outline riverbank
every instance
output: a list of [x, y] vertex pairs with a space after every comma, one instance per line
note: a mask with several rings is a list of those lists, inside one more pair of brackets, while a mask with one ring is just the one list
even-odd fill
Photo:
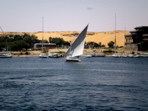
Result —
[[[11, 52], [14, 58], [15, 57], [38, 57], [41, 52], [42, 51], [28, 51], [24, 52], [20, 51], [11, 51]], [[107, 49], [102, 48], [98, 49], [84, 49], [84, 53], [83, 56], [88, 55], [98, 54], [102, 54], [104, 51], [111, 50], [113, 51], [113, 49]], [[55, 48], [57, 49], [49, 49], [47, 53], [61, 53], [59, 54], [63, 53], [62, 54], [66, 53], [67, 49]], [[119, 53], [133, 53], [131, 52], [138, 53], [145, 53], [143, 52], [138, 51], [140, 52], [133, 51], [125, 50], [122, 48], [120, 48], [116, 51]], [[114, 52], [110, 53], [112, 52], [108, 52], [104, 54], [107, 56], [111, 56], [113, 53]], [[2, 53], [6, 53], [4, 52], [0, 52], [0, 54]]]

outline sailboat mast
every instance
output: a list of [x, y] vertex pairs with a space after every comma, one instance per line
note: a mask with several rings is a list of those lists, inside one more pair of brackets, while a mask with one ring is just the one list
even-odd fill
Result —
[[44, 17], [42, 17], [42, 53], [43, 51], [43, 43], [44, 31]]
[[126, 48], [125, 47], [126, 38], [125, 40], [126, 31], [126, 27], [125, 25], [125, 29], [124, 40], [124, 52]]
[[[6, 51], [8, 51], [8, 47], [7, 38], [5, 42], [6, 42]], [[4, 32], [2, 28], [3, 27], [0, 27], [0, 28], [2, 32], [4, 37]]]
[[116, 49], [117, 49], [116, 46], [116, 13], [115, 15], [115, 39], [114, 37], [115, 41], [114, 39], [115, 45], [115, 54], [117, 52]]

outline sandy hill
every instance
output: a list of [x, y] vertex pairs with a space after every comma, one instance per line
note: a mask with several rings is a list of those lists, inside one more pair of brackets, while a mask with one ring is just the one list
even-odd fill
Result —
[[[98, 43], [100, 42], [106, 46], [109, 46], [107, 45], [110, 41], [114, 41], [115, 36], [115, 32], [114, 31], [110, 31], [108, 32], [89, 32], [87, 33], [86, 42], [94, 42]], [[49, 37], [58, 37], [62, 38], [66, 41], [73, 42], [76, 38], [80, 32], [74, 31], [72, 32], [44, 32], [44, 38], [45, 40], [49, 40]], [[116, 36], [117, 46], [124, 46], [124, 36], [125, 34], [129, 34], [129, 31], [116, 31]], [[37, 36], [39, 40], [40, 39], [41, 41], [42, 37], [42, 33], [41, 32], [37, 32], [35, 33], [31, 33]]]
[[[103, 44], [101, 45], [109, 46], [107, 45], [110, 41], [114, 41], [115, 35], [115, 31], [111, 31], [107, 32], [87, 32], [86, 42], [94, 42], [98, 43], [100, 42]], [[74, 31], [65, 31], [61, 32], [44, 32], [44, 40], [49, 40], [49, 37], [58, 37], [62, 38], [66, 41], [71, 42], [69, 41], [73, 42], [76, 38], [80, 32]], [[125, 34], [129, 34], [129, 31], [116, 31], [116, 36], [117, 46], [124, 46], [124, 40], [125, 42], [124, 36]], [[37, 36], [38, 38], [38, 39], [42, 40], [42, 32], [33, 32], [28, 34], [33, 34]], [[24, 32], [20, 33], [22, 32], [5, 32], [5, 34], [24, 34]], [[1, 32], [0, 34], [2, 34]]]

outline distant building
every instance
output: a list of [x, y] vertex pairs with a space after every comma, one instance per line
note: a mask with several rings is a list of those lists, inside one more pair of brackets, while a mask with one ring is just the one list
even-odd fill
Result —
[[44, 47], [48, 49], [52, 49], [57, 47], [55, 43], [35, 43], [34, 46], [34, 50], [41, 50], [42, 48], [42, 44], [43, 46]]
[[141, 27], [137, 27], [133, 28], [136, 30], [134, 31], [129, 32], [132, 34], [126, 35], [125, 36], [125, 41], [126, 39], [125, 44], [126, 49], [131, 50], [141, 51], [145, 51], [148, 50], [148, 26], [139, 26]]

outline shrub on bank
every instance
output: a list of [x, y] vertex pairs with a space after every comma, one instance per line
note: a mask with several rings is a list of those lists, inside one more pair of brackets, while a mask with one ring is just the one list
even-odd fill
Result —
[[103, 53], [111, 53], [115, 52], [115, 51], [108, 49], [110, 50], [104, 50]]

